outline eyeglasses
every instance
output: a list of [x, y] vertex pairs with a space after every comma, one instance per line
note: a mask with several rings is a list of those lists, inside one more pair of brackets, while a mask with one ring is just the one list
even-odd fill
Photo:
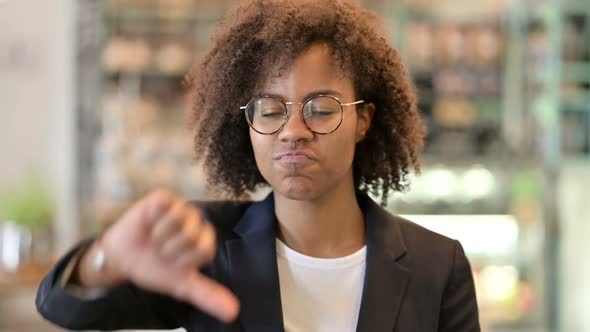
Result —
[[349, 103], [342, 103], [338, 98], [328, 95], [317, 95], [306, 99], [303, 103], [291, 102], [286, 102], [277, 97], [271, 96], [266, 96], [256, 97], [250, 100], [246, 106], [241, 106], [240, 109], [245, 111], [245, 115], [248, 123], [251, 128], [258, 133], [265, 135], [270, 135], [280, 131], [288, 120], [289, 116], [287, 105], [301, 105], [301, 110], [304, 121], [307, 127], [313, 132], [319, 134], [328, 134], [333, 132], [338, 129], [342, 121], [343, 115], [343, 106], [350, 106], [364, 103], [364, 99]]

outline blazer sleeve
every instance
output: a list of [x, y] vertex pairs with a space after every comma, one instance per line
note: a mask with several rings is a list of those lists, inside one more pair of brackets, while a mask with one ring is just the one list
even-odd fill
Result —
[[61, 282], [64, 271], [80, 251], [85, 249], [93, 240], [89, 239], [83, 242], [68, 253], [59, 261], [42, 281], [38, 289], [36, 299], [36, 306], [39, 313], [47, 320], [63, 328], [73, 330], [107, 330], [134, 329], [174, 329], [182, 326], [186, 320], [191, 306], [168, 297], [139, 288], [130, 283], [118, 286], [107, 290], [101, 296], [90, 298], [79, 297], [67, 290]]
[[440, 311], [439, 332], [480, 332], [479, 316], [473, 277], [469, 262], [460, 243], [455, 240], [453, 263], [451, 273], [444, 290]]

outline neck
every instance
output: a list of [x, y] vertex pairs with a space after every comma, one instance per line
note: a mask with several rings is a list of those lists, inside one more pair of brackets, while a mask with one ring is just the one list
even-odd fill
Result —
[[275, 192], [274, 196], [275, 202], [275, 211], [278, 221], [278, 238], [294, 250], [308, 256], [326, 258], [333, 258], [345, 256], [353, 253], [364, 247], [365, 237], [365, 228], [363, 215], [357, 201], [351, 175], [349, 183], [343, 183], [341, 188], [337, 188], [313, 200], [306, 201], [290, 199]]

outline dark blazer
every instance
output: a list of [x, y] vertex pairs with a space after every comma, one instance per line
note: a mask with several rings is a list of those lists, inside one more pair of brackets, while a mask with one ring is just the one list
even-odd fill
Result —
[[[276, 222], [272, 193], [264, 201], [253, 203], [212, 202], [195, 204], [203, 208], [208, 219], [217, 227], [218, 250], [214, 261], [203, 272], [229, 287], [240, 298], [241, 310], [238, 320], [232, 324], [226, 325], [188, 305], [168, 297], [127, 284], [112, 289], [104, 296], [91, 300], [82, 300], [65, 291], [60, 284], [60, 277], [75, 253], [83, 248], [90, 240], [75, 248], [57, 263], [41, 283], [36, 300], [37, 309], [46, 319], [67, 329], [102, 330], [129, 329], [169, 329], [183, 327], [188, 331], [246, 331], [250, 332], [283, 331], [281, 302], [275, 244]], [[459, 242], [447, 238], [387, 212], [367, 196], [359, 194], [358, 201], [365, 215], [367, 253], [366, 270], [357, 331], [368, 332], [389, 332], [444, 331], [449, 332], [480, 331], [476, 299], [470, 265]]]

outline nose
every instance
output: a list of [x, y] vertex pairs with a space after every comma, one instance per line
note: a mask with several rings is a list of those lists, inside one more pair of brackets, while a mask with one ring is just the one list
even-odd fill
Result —
[[280, 140], [284, 142], [308, 141], [314, 138], [314, 134], [307, 126], [303, 118], [301, 110], [301, 105], [297, 104], [289, 105], [287, 107], [291, 107], [287, 121], [279, 132], [278, 135]]

